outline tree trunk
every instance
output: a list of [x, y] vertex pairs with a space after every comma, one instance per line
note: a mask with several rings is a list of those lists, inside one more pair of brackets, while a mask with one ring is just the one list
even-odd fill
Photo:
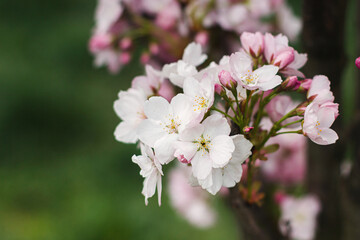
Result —
[[230, 189], [229, 203], [236, 217], [239, 227], [242, 233], [242, 240], [277, 240], [284, 239], [280, 234], [277, 227], [276, 222], [272, 217], [271, 214], [266, 212], [265, 209], [254, 204], [252, 205], [247, 204], [242, 198], [238, 189], [238, 184], [234, 188]]
[[[360, 228], [356, 227], [360, 221], [360, 197], [360, 168], [359, 155], [350, 177], [346, 182], [346, 188], [340, 177], [340, 164], [344, 156], [344, 145], [340, 144], [321, 146], [311, 144], [308, 165], [307, 185], [310, 192], [316, 194], [322, 202], [322, 210], [320, 214], [317, 235], [315, 239], [322, 240], [333, 240], [344, 239], [346, 235], [348, 240], [360, 239]], [[340, 100], [340, 84], [345, 62], [344, 42], [345, 14], [347, 0], [303, 0], [303, 40], [304, 52], [308, 53], [309, 59], [305, 69], [305, 75], [309, 77], [321, 74], [329, 77], [336, 100]], [[243, 239], [250, 240], [282, 239], [273, 220], [263, 209], [255, 206], [248, 206], [241, 198], [237, 186], [231, 190], [229, 200], [243, 233]], [[334, 123], [334, 129], [340, 134], [343, 130], [340, 119]], [[353, 225], [345, 229], [343, 219], [347, 220]], [[344, 203], [350, 207], [342, 209]], [[360, 136], [360, 130], [355, 136]], [[358, 138], [355, 143], [360, 144]], [[354, 212], [350, 209], [357, 210]]]
[[[349, 134], [346, 134], [345, 139], [349, 139], [349, 141], [345, 141], [344, 145], [347, 145], [349, 142], [355, 146], [355, 157], [352, 169], [349, 176], [343, 179], [342, 185], [343, 183], [342, 191], [343, 189], [342, 207], [344, 211], [344, 233], [343, 240], [349, 240], [360, 239], [360, 230], [359, 226], [360, 220], [360, 94], [357, 94], [357, 99], [354, 101], [356, 105], [356, 111], [352, 123], [347, 126]], [[360, 15], [357, 14], [357, 43], [360, 38]], [[356, 88], [359, 89], [360, 75], [360, 70], [357, 69], [357, 77]], [[358, 13], [360, 10], [360, 3], [357, 1], [356, 12]], [[357, 56], [360, 56], [360, 46], [357, 46]]]
[[[340, 100], [340, 84], [345, 62], [344, 44], [345, 14], [347, 0], [304, 0], [303, 13], [303, 34], [304, 52], [307, 52], [309, 59], [305, 69], [306, 76], [311, 77], [317, 74], [323, 74], [329, 77], [336, 101]], [[341, 197], [340, 164], [344, 156], [344, 148], [341, 144], [337, 144], [326, 146], [319, 146], [311, 143], [310, 150], [310, 157], [308, 163], [308, 171], [307, 182], [309, 191], [319, 196], [322, 204], [322, 210], [320, 214], [317, 235], [316, 239], [336, 240], [342, 239], [343, 227], [340, 196]], [[340, 118], [335, 123], [334, 128], [338, 133], [342, 133]]]

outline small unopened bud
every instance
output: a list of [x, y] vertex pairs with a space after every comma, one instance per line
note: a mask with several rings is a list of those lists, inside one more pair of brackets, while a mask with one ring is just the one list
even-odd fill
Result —
[[301, 81], [300, 80], [300, 85], [299, 90], [302, 91], [307, 91], [309, 90], [312, 83], [312, 79], [305, 79]]
[[221, 95], [224, 90], [222, 86], [220, 84], [216, 83], [214, 87], [215, 91], [218, 95]]
[[355, 63], [356, 67], [360, 69], [360, 57], [358, 57], [355, 61]]
[[120, 52], [119, 60], [121, 64], [128, 64], [130, 62], [131, 58], [131, 54], [128, 52], [122, 52], [121, 54]]
[[127, 49], [131, 48], [132, 44], [132, 42], [131, 38], [127, 37], [124, 38], [120, 41], [119, 45], [122, 50], [129, 50]]
[[292, 62], [293, 62], [295, 57], [294, 50], [294, 49], [290, 47], [287, 47], [283, 49], [276, 55], [274, 61], [274, 65], [278, 66], [281, 69], [285, 68], [288, 65]]
[[201, 44], [202, 46], [206, 46], [208, 44], [209, 40], [209, 36], [208, 32], [204, 31], [200, 31], [202, 32], [197, 33], [195, 37], [195, 42]]
[[236, 88], [237, 84], [237, 82], [232, 78], [230, 73], [228, 71], [224, 70], [222, 70], [218, 75], [219, 79], [221, 84], [228, 89]]
[[296, 115], [301, 116], [303, 116], [305, 112], [306, 108], [306, 106], [302, 106], [304, 105], [300, 106], [297, 108], [296, 109]]
[[281, 205], [281, 203], [285, 200], [286, 196], [282, 191], [279, 191], [274, 194], [274, 199], [275, 203], [279, 204], [277, 205]]
[[192, 161], [187, 159], [186, 159], [183, 154], [178, 155], [176, 154], [177, 159], [182, 163], [188, 164]]
[[290, 76], [292, 77], [288, 77], [281, 85], [283, 89], [290, 90], [297, 90], [300, 86], [301, 83], [300, 82], [296, 76]]
[[140, 58], [140, 60], [141, 64], [146, 65], [150, 60], [150, 56], [148, 52], [144, 52], [144, 54], [143, 52]]
[[105, 49], [109, 47], [110, 47], [112, 41], [112, 37], [111, 36], [107, 34], [102, 34], [104, 35], [95, 35], [92, 37], [91, 38], [89, 42], [89, 47], [90, 51], [94, 53]]
[[308, 102], [311, 103], [313, 100], [314, 102], [314, 100], [318, 95], [319, 94], [315, 94], [313, 95], [308, 98]]
[[158, 44], [153, 42], [153, 43], [150, 44], [149, 49], [150, 53], [153, 55], [158, 55], [160, 50], [159, 51], [159, 46]]
[[244, 134], [245, 133], [249, 133], [254, 127], [245, 126], [243, 129]]

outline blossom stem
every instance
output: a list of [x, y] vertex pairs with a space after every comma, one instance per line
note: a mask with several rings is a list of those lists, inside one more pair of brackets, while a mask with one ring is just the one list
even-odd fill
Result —
[[263, 112], [263, 109], [266, 104], [264, 106], [263, 98], [264, 92], [262, 92], [260, 97], [259, 104], [260, 102], [259, 107], [259, 109], [257, 115], [256, 120], [254, 124], [254, 132], [257, 132], [260, 122]]
[[218, 109], [214, 107], [211, 108], [211, 109], [216, 111], [222, 114], [230, 119], [235, 123], [240, 126], [240, 123], [237, 121], [238, 120], [232, 117], [228, 114], [219, 109]]
[[302, 130], [298, 130], [296, 131], [291, 131], [279, 132], [274, 135], [276, 136], [282, 134], [287, 134], [294, 133], [301, 134], [302, 132]]
[[291, 125], [304, 121], [302, 120], [304, 119], [300, 119], [289, 123], [282, 126], [280, 127], [283, 128], [284, 128]]
[[248, 125], [250, 120], [250, 116], [252, 115], [248, 116], [249, 110], [249, 102], [251, 98], [254, 91], [247, 90], [247, 94], [246, 98], [245, 105], [244, 115], [246, 119], [246, 121], [244, 125]]
[[[237, 106], [237, 111], [235, 112], [234, 110], [234, 113], [238, 116], [239, 122], [240, 123], [239, 126], [241, 130], [241, 132], [244, 126], [241, 126], [242, 123], [243, 125], [244, 117], [242, 113], [241, 115], [241, 109], [238, 98], [236, 89], [233, 94], [235, 97], [236, 102]], [[246, 115], [245, 116], [246, 118]]]
[[247, 164], [248, 166], [247, 173], [247, 199], [249, 203], [251, 201], [252, 189], [252, 180], [253, 176], [252, 161], [252, 156], [251, 157], [250, 155], [249, 160]]

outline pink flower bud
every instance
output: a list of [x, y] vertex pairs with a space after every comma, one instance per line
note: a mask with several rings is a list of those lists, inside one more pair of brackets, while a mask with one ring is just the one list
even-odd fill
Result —
[[298, 80], [297, 76], [290, 76], [292, 77], [288, 77], [282, 84], [282, 87], [285, 89], [297, 90], [300, 86], [301, 82]]
[[355, 61], [355, 63], [356, 67], [360, 69], [360, 57], [358, 57]]
[[140, 58], [140, 60], [141, 64], [145, 65], [146, 64], [149, 62], [150, 58], [150, 56], [148, 52], [144, 52], [144, 54], [143, 52]]
[[286, 47], [276, 53], [273, 64], [277, 66], [281, 69], [285, 68], [288, 65], [292, 62], [293, 62], [295, 57], [294, 50], [292, 47]]
[[300, 116], [304, 115], [306, 108], [306, 106], [301, 106], [296, 109], [296, 113], [299, 117]]
[[264, 39], [263, 35], [259, 32], [254, 33], [244, 32], [241, 36], [240, 38], [242, 46], [245, 50], [246, 52], [250, 53], [253, 57], [257, 57], [263, 52], [264, 48]]
[[222, 91], [223, 91], [223, 87], [219, 84], [216, 83], [214, 87], [215, 88], [215, 92], [219, 95], [221, 95]]
[[111, 36], [107, 34], [102, 34], [104, 35], [96, 35], [92, 36], [89, 42], [89, 48], [92, 53], [97, 52], [103, 50], [107, 48], [111, 45], [112, 38]]
[[153, 43], [150, 44], [149, 49], [149, 50], [152, 55], [156, 55], [158, 54], [160, 50], [159, 51], [159, 46], [158, 44], [153, 42]]
[[255, 127], [251, 127], [247, 126], [243, 128], [243, 132], [246, 133], [248, 133]]
[[190, 160], [188, 160], [184, 157], [185, 156], [181, 154], [176, 156], [177, 158], [181, 163], [188, 164], [192, 161]]
[[120, 52], [119, 60], [121, 64], [125, 64], [124, 65], [129, 63], [131, 59], [131, 54], [128, 52], [122, 52], [121, 54]]
[[286, 196], [283, 192], [279, 191], [275, 193], [274, 196], [274, 201], [279, 205], [285, 200]]
[[301, 81], [300, 84], [300, 89], [303, 90], [308, 91], [310, 88], [312, 81], [312, 79], [305, 79]]
[[284, 0], [271, 0], [271, 4], [274, 9], [275, 9], [284, 4]]
[[128, 37], [123, 38], [120, 42], [119, 45], [119, 46], [122, 50], [126, 50], [130, 48], [131, 48], [132, 44], [132, 39]]
[[206, 46], [208, 44], [209, 40], [209, 36], [208, 32], [204, 31], [200, 31], [202, 32], [197, 33], [195, 37], [195, 42], [201, 44], [202, 46]]
[[223, 86], [229, 89], [232, 89], [232, 87], [236, 87], [237, 86], [237, 82], [232, 78], [230, 72], [226, 71], [227, 70], [222, 70], [218, 75], [220, 82]]

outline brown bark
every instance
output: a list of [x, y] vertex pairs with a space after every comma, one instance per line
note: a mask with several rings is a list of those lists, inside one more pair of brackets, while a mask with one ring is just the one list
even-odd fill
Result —
[[229, 203], [237, 219], [238, 223], [242, 233], [242, 240], [270, 240], [274, 239], [278, 240], [283, 239], [279, 232], [275, 222], [271, 215], [266, 212], [263, 207], [259, 207], [255, 204], [251, 205], [247, 204], [242, 198], [238, 189], [238, 185], [237, 187], [232, 188], [230, 192]]

